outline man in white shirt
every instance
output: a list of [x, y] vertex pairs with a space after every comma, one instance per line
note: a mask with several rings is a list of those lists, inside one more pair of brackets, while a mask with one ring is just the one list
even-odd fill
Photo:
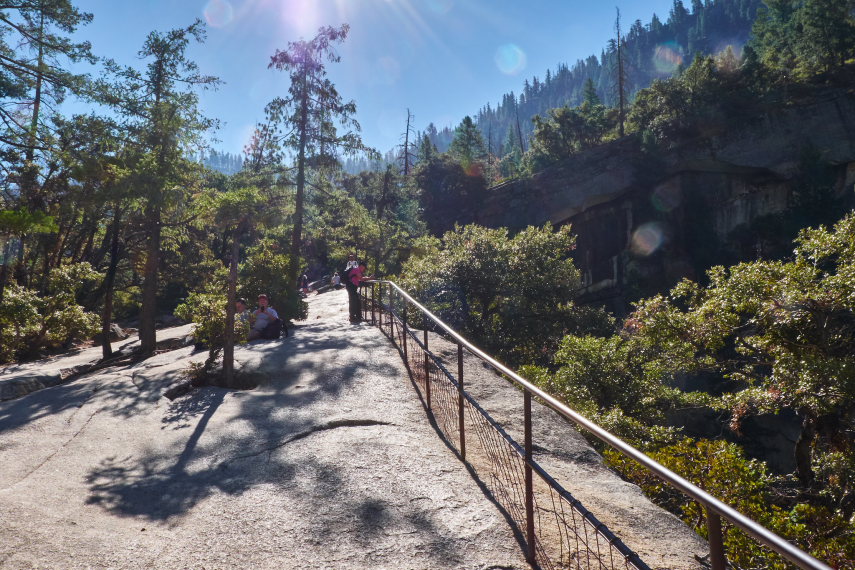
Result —
[[258, 302], [259, 308], [253, 312], [254, 322], [248, 336], [248, 340], [254, 340], [262, 337], [262, 331], [271, 323], [279, 319], [278, 314], [273, 308], [268, 306], [269, 301], [266, 294], [262, 294], [258, 296]]

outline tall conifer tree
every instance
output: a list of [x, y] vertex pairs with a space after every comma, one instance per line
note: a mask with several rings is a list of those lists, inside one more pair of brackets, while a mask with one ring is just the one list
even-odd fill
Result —
[[[306, 179], [310, 163], [327, 163], [335, 160], [336, 152], [351, 154], [368, 150], [358, 134], [360, 127], [354, 117], [357, 108], [353, 101], [344, 101], [334, 85], [327, 77], [325, 62], [335, 63], [341, 60], [333, 46], [344, 41], [350, 27], [345, 23], [340, 28], [322, 27], [311, 41], [289, 42], [286, 50], [276, 50], [268, 67], [288, 73], [291, 83], [287, 96], [274, 98], [265, 108], [270, 124], [278, 126], [284, 134], [275, 137], [270, 141], [296, 154], [296, 191], [294, 220], [290, 248], [292, 281], [297, 281], [302, 240]], [[336, 123], [345, 130], [344, 135], [337, 132]]]

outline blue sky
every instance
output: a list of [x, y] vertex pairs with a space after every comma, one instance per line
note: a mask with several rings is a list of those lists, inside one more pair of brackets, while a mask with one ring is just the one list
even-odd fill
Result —
[[254, 124], [264, 118], [263, 108], [272, 98], [287, 91], [287, 75], [266, 68], [272, 54], [294, 40], [312, 38], [320, 26], [347, 23], [352, 27], [345, 43], [339, 47], [342, 62], [328, 66], [329, 76], [345, 99], [355, 100], [364, 142], [384, 152], [399, 143], [409, 107], [417, 130], [432, 122], [439, 128], [456, 125], [466, 114], [473, 114], [486, 103], [496, 104], [506, 91], [519, 93], [525, 79], [536, 75], [542, 79], [548, 69], [599, 53], [613, 33], [616, 6], [620, 8], [624, 31], [638, 18], [646, 24], [655, 12], [664, 22], [673, 0], [623, 0], [613, 3], [583, 1], [457, 0], [77, 0], [77, 7], [94, 15], [94, 21], [78, 34], [92, 42], [94, 52], [128, 65], [142, 66], [135, 56], [149, 31], [185, 27], [199, 17], [209, 24], [206, 44], [191, 47], [190, 54], [204, 73], [219, 76], [225, 83], [216, 91], [201, 94], [203, 113], [222, 122], [214, 148], [233, 153], [240, 152]]

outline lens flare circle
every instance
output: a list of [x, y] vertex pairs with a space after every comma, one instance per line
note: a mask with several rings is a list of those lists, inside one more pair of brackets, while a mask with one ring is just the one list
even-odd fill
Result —
[[662, 186], [655, 189], [651, 198], [651, 203], [658, 211], [668, 213], [681, 205], [681, 194], [679, 188], [670, 186]]
[[658, 73], [669, 75], [674, 73], [684, 60], [680, 46], [674, 42], [668, 42], [656, 46], [652, 57], [654, 67]]
[[402, 67], [398, 60], [390, 56], [383, 56], [378, 59], [375, 65], [375, 78], [379, 84], [384, 85], [391, 86], [397, 83], [401, 75]]
[[637, 255], [646, 257], [651, 255], [657, 251], [664, 242], [664, 232], [660, 224], [653, 222], [649, 222], [636, 229], [633, 233], [631, 243], [631, 251]]
[[507, 75], [517, 75], [526, 67], [527, 59], [525, 52], [519, 47], [511, 42], [498, 47], [494, 56], [494, 60], [498, 69], [503, 73]]
[[227, 0], [209, 0], [203, 11], [205, 21], [209, 25], [215, 28], [220, 28], [224, 27], [233, 21], [234, 17], [234, 9], [231, 3]]

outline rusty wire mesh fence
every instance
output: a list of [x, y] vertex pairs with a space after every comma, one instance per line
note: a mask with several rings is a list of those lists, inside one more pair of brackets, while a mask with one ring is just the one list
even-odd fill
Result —
[[[734, 509], [591, 422], [468, 342], [392, 282], [376, 280], [362, 290], [364, 319], [379, 327], [401, 353], [410, 375], [438, 429], [500, 506], [514, 528], [532, 566], [553, 569], [647, 569], [647, 565], [574, 497], [535, 460], [532, 430], [532, 399], [535, 395], [545, 406], [645, 469], [648, 473], [702, 506], [709, 550], [707, 556], [694, 558], [703, 566], [718, 570], [738, 567], [728, 562], [723, 543], [723, 532], [741, 532], [766, 554], [761, 555], [763, 568], [799, 568], [807, 570], [832, 570], [829, 566]], [[502, 375], [520, 389], [523, 410], [500, 413], [503, 422], [496, 421], [470, 393], [479, 387], [464, 377], [464, 350], [472, 354], [480, 365]], [[481, 370], [471, 368], [467, 374], [480, 376]], [[522, 418], [522, 427], [509, 418]]]
[[525, 549], [528, 560], [534, 567], [550, 569], [648, 569], [647, 565], [533, 459], [531, 436], [531, 397], [527, 392], [519, 394], [524, 403], [523, 443], [519, 442], [483, 408], [465, 389], [462, 359], [464, 348], [458, 344], [456, 353], [448, 351], [449, 342], [444, 343], [444, 350], [433, 350], [431, 344], [442, 340], [439, 331], [432, 331], [428, 321], [411, 313], [411, 321], [422, 328], [408, 326], [408, 302], [391, 289], [376, 284], [363, 289], [363, 318], [378, 327], [400, 350], [411, 377], [442, 435], [476, 474], [512, 523]]

